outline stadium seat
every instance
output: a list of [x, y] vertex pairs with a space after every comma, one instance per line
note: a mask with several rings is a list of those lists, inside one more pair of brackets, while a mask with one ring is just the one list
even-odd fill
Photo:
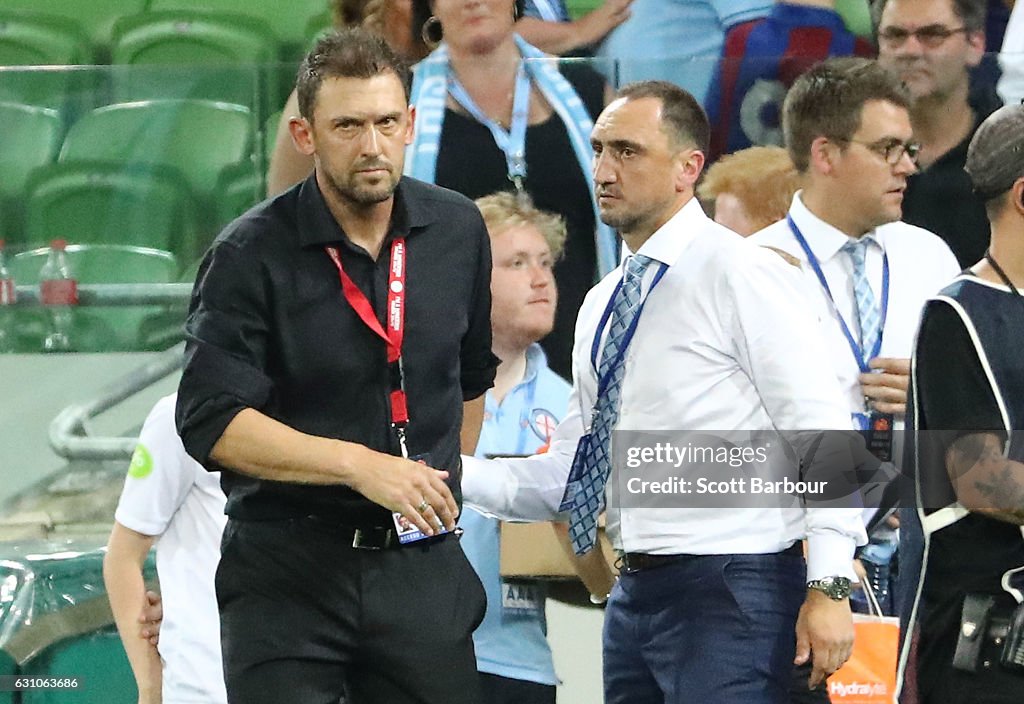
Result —
[[307, 33], [308, 26], [312, 18], [322, 14], [327, 4], [326, 0], [292, 0], [285, 2], [278, 0], [251, 0], [243, 4], [236, 0], [150, 0], [150, 10], [185, 10], [203, 12], [209, 11], [243, 13], [248, 16], [261, 20], [275, 31], [281, 44], [281, 59], [287, 61], [299, 61], [305, 53], [310, 37]]
[[40, 654], [25, 663], [22, 669], [24, 676], [53, 678], [73, 674], [81, 679], [83, 687], [77, 691], [37, 689], [21, 692], [21, 704], [63, 704], [71, 702], [75, 704], [137, 704], [138, 694], [133, 675], [115, 626], [109, 626], [97, 631], [66, 639], [50, 646]]
[[251, 161], [227, 166], [221, 173], [217, 190], [219, 194], [217, 201], [217, 226], [222, 227], [263, 199], [266, 189], [263, 169], [257, 168]]
[[177, 171], [167, 167], [86, 160], [54, 164], [38, 169], [31, 174], [25, 189], [24, 242], [42, 245], [55, 238], [62, 238], [74, 243], [135, 245], [177, 252], [192, 248], [197, 235], [196, 202], [188, 185]]
[[[148, 248], [119, 245], [101, 245], [69, 244], [66, 250], [68, 263], [77, 281], [82, 284], [103, 283], [166, 283], [176, 280], [179, 262], [169, 252]], [[84, 352], [135, 351], [148, 348], [139, 340], [143, 320], [162, 310], [159, 306], [90, 306], [75, 309], [70, 337], [73, 350]], [[44, 309], [33, 308], [15, 311], [18, 315], [16, 346], [22, 352], [41, 350], [43, 338], [48, 330], [49, 320]], [[47, 246], [14, 255], [10, 260], [10, 270], [18, 284], [38, 285], [39, 272], [49, 253]]]
[[131, 70], [115, 69], [113, 75], [115, 98], [120, 101], [165, 97], [209, 99], [245, 105], [258, 110], [271, 110], [282, 101], [277, 81], [268, 78], [276, 67], [279, 42], [270, 27], [260, 20], [237, 14], [168, 11], [144, 13], [120, 19], [114, 29], [112, 56], [113, 64], [132, 66]]
[[0, 221], [0, 235], [13, 242], [21, 240], [22, 220], [20, 211], [21, 199], [29, 173], [32, 169], [52, 162], [59, 148], [62, 131], [60, 116], [56, 110], [19, 104], [0, 102], [0, 124], [5, 125], [0, 132], [0, 183], [0, 203], [4, 217]]
[[74, 21], [82, 29], [93, 48], [95, 63], [107, 63], [109, 59], [109, 46], [115, 21], [122, 16], [134, 14], [144, 11], [149, 0], [2, 0], [2, 5], [5, 11], [19, 11], [44, 12], [48, 15]]
[[163, 166], [178, 169], [201, 202], [202, 220], [208, 231], [214, 227], [217, 179], [225, 167], [252, 159], [254, 126], [253, 114], [246, 107], [208, 101], [176, 100], [154, 100], [105, 106], [88, 113], [70, 128], [58, 158], [59, 162], [100, 160], [131, 165]]
[[[18, 674], [18, 667], [14, 660], [9, 654], [0, 649], [0, 676], [12, 676]], [[0, 691], [0, 704], [14, 704], [14, 693], [11, 691]]]
[[85, 69], [73, 70], [55, 67], [92, 62], [92, 51], [87, 37], [75, 23], [65, 19], [30, 12], [18, 13], [10, 11], [4, 6], [0, 11], [0, 101], [37, 105], [60, 110], [76, 108], [81, 94], [88, 94], [90, 100], [96, 84], [96, 73]]
[[306, 49], [308, 50], [314, 42], [334, 29], [333, 18], [332, 14], [329, 10], [321, 13], [310, 18], [307, 24], [305, 34], [307, 38], [307, 45]]
[[65, 65], [91, 62], [92, 56], [88, 38], [78, 25], [71, 20], [32, 12], [12, 12], [5, 4], [0, 11], [0, 65], [8, 66], [21, 65]]

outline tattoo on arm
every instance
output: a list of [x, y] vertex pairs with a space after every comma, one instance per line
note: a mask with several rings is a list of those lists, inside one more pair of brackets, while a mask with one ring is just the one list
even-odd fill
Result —
[[[962, 503], [975, 510], [997, 519], [1017, 524], [1024, 524], [1024, 465], [1006, 458], [1003, 454], [1001, 440], [993, 433], [966, 435], [955, 441], [949, 450], [948, 461], [951, 479]], [[965, 493], [970, 494], [970, 500], [966, 500]]]

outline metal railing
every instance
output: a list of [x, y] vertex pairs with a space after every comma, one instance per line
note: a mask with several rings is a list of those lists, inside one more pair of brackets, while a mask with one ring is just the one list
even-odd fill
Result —
[[[65, 407], [52, 421], [49, 428], [49, 443], [56, 454], [70, 460], [125, 460], [132, 456], [137, 442], [136, 438], [117, 436], [110, 437], [90, 436], [87, 428], [91, 420], [129, 398], [180, 369], [182, 364], [184, 343], [179, 343], [158, 354], [155, 358], [106, 386], [94, 399]], [[140, 283], [136, 284], [79, 284], [78, 289], [78, 304], [74, 307], [111, 306], [166, 305], [185, 308], [193, 287], [190, 283]], [[43, 307], [38, 286], [22, 285], [16, 287], [17, 297], [14, 307]]]

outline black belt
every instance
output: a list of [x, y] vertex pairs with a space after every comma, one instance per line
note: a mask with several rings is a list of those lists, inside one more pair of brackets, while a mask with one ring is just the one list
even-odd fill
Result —
[[394, 528], [372, 527], [360, 528], [337, 524], [333, 524], [332, 529], [338, 536], [343, 543], [349, 543], [353, 549], [374, 550], [381, 550], [405, 547], [421, 547], [441, 542], [450, 536], [461, 534], [461, 530], [457, 529], [453, 532], [448, 532], [438, 535], [423, 538], [405, 543], [400, 542], [398, 533]]
[[[621, 571], [626, 574], [632, 574], [637, 572], [659, 568], [681, 561], [687, 558], [701, 557], [701, 555], [687, 554], [659, 554], [637, 553], [624, 553], [620, 558]], [[798, 541], [778, 554], [786, 555], [803, 555], [802, 541]]]

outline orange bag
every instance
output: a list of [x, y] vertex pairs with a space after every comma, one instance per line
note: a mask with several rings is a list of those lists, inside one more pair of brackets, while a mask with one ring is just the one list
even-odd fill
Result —
[[864, 584], [868, 602], [874, 612], [872, 615], [854, 614], [855, 639], [851, 657], [841, 668], [828, 678], [828, 693], [833, 704], [892, 704], [894, 700], [898, 652], [899, 618], [881, 616], [876, 600], [868, 585]]

